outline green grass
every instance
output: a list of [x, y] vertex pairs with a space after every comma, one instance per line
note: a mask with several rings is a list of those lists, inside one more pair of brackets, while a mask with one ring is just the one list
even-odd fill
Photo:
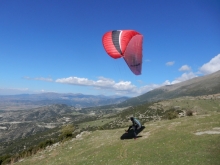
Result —
[[102, 119], [98, 119], [93, 121], [85, 122], [79, 124], [79, 128], [84, 128], [89, 126], [92, 127], [102, 126], [110, 122], [115, 120], [115, 118], [104, 118]]
[[175, 99], [162, 101], [157, 104], [158, 105], [162, 105], [163, 109], [168, 110], [171, 108], [175, 107], [176, 106], [180, 106], [178, 107], [182, 110], [191, 110], [195, 112], [198, 112], [198, 114], [205, 114], [213, 111], [217, 111], [220, 112], [220, 99], [202, 99], [190, 97], [182, 97], [184, 98], [179, 98]]
[[186, 164], [195, 165], [217, 165], [220, 161], [220, 134], [213, 134], [195, 135], [196, 132], [211, 130], [214, 128], [220, 128], [220, 112], [210, 112], [210, 115], [200, 115], [169, 120], [165, 120], [145, 123], [146, 128], [141, 133], [142, 137], [135, 140], [132, 139], [128, 140], [120, 140], [120, 136], [124, 133], [124, 128], [109, 130], [99, 130], [83, 134], [82, 137], [68, 141], [56, 147], [44, 150], [31, 157], [25, 158], [23, 161], [15, 164], [22, 165], [27, 165], [31, 164], [40, 165], [84, 165], [88, 164], [101, 165], [128, 165], [133, 164], [144, 165], [168, 165], [175, 164], [182, 165]]

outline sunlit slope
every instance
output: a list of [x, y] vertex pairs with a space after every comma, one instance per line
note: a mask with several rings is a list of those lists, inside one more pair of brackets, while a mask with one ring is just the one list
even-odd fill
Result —
[[35, 164], [38, 165], [56, 165], [91, 164], [100, 165], [107, 164], [111, 165], [136, 164], [156, 165], [159, 164], [167, 165], [174, 164], [185, 164], [198, 165], [219, 164], [220, 160], [220, 112], [213, 112], [206, 115], [200, 115], [169, 120], [145, 123], [146, 128], [141, 133], [142, 137], [136, 140], [132, 139], [128, 140], [120, 140], [120, 136], [124, 133], [124, 129], [102, 130], [91, 132], [83, 132], [81, 135], [74, 139], [65, 143], [50, 147], [43, 151], [31, 157], [27, 158], [16, 164], [23, 165]]
[[160, 100], [170, 99], [185, 96], [194, 96], [209, 95], [213, 94], [220, 93], [220, 71], [216, 71], [218, 72], [204, 76], [198, 77], [179, 83], [171, 85], [165, 86], [155, 89], [137, 97], [132, 98], [127, 100], [120, 104], [118, 105], [123, 106], [121, 105], [126, 106], [130, 105], [141, 104], [147, 101], [148, 102]]

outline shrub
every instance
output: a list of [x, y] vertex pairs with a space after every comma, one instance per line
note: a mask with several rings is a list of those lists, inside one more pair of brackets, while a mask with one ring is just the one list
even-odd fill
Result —
[[0, 156], [0, 165], [4, 163], [2, 162], [8, 162], [5, 160], [10, 159], [11, 156], [9, 155], [2, 155], [4, 156]]
[[175, 111], [168, 111], [170, 112], [166, 112], [164, 116], [164, 118], [169, 119], [169, 120], [174, 119], [178, 117], [178, 113]]
[[73, 124], [68, 124], [70, 125], [63, 126], [61, 130], [60, 140], [61, 139], [62, 140], [73, 137], [73, 131], [75, 130], [75, 126], [74, 128]]
[[193, 116], [193, 111], [191, 110], [187, 110], [186, 112], [186, 116]]
[[54, 142], [51, 140], [47, 140], [43, 142], [42, 142], [37, 146], [41, 149], [47, 148], [45, 147], [52, 145]]
[[11, 162], [11, 158], [8, 158], [6, 159], [0, 164], [5, 165], [12, 163]]

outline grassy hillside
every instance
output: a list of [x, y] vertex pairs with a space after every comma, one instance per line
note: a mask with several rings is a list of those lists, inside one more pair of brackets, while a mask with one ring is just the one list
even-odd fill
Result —
[[140, 105], [131, 107], [118, 113], [117, 116], [121, 121], [125, 120], [130, 116], [134, 116], [140, 119], [142, 118], [146, 120], [147, 121], [154, 119], [154, 120], [158, 120], [163, 116], [165, 112], [171, 110], [178, 111], [176, 112], [181, 111], [185, 112], [189, 110], [190, 110], [199, 115], [205, 114], [211, 112], [220, 110], [220, 94], [215, 94], [217, 95], [208, 95], [193, 97], [183, 97], [172, 99], [160, 101], [152, 103], [147, 103]]
[[153, 122], [153, 121], [145, 123], [146, 128], [140, 133], [141, 137], [136, 140], [131, 139], [129, 140], [120, 140], [120, 136], [124, 133], [124, 128], [109, 130], [99, 130], [91, 132], [84, 132], [77, 136], [77, 137], [70, 141], [52, 146], [42, 151], [31, 157], [26, 158], [15, 164], [18, 165], [25, 165], [34, 164], [56, 165], [91, 164], [99, 165], [107, 164], [118, 165], [129, 164], [141, 164], [154, 165], [161, 164], [165, 165], [176, 164], [207, 165], [211, 164], [216, 165], [220, 162], [220, 115], [219, 111], [215, 112], [210, 112], [204, 115], [197, 115], [190, 117], [179, 118], [171, 120], [164, 120]]

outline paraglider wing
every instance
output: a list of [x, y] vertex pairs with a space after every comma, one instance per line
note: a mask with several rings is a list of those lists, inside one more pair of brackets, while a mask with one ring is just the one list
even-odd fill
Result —
[[106, 33], [105, 33], [102, 39], [102, 42], [105, 49], [109, 56], [110, 56], [115, 59], [120, 58], [122, 57], [122, 53], [120, 43], [120, 37], [121, 31], [110, 31]]
[[142, 48], [143, 36], [141, 35], [136, 35], [132, 37], [132, 38], [128, 44], [123, 57], [131, 71], [136, 75], [140, 75], [141, 74], [142, 66]]
[[102, 40], [103, 45], [108, 55], [115, 59], [123, 57], [127, 64], [131, 70], [135, 75], [139, 75], [141, 74], [142, 60], [142, 46], [143, 36], [139, 33], [133, 30], [113, 30], [115, 31], [110, 31], [104, 34]]

